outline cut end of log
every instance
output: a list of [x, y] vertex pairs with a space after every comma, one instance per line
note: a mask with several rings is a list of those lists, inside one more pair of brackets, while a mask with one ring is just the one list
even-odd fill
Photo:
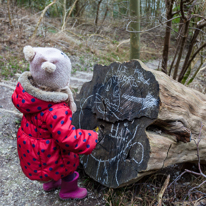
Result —
[[[107, 66], [96, 65], [94, 69], [94, 75], [92, 81], [84, 84], [80, 93], [79, 97], [78, 109], [73, 118], [75, 126], [85, 129], [93, 129], [98, 126], [100, 128], [99, 143], [90, 156], [84, 156], [81, 160], [86, 172], [97, 181], [104, 185], [115, 188], [137, 177], [139, 171], [146, 169], [150, 154], [150, 148], [148, 139], [145, 132], [147, 127], [157, 118], [159, 109], [159, 85], [152, 73], [143, 69], [138, 61], [122, 63], [113, 63], [107, 67]], [[125, 168], [131, 168], [126, 171]]]

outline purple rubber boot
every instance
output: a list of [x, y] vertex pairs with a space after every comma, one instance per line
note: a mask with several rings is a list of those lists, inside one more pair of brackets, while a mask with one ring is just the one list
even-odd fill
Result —
[[74, 174], [76, 175], [74, 179], [71, 181], [67, 182], [62, 179], [61, 189], [59, 195], [60, 199], [64, 200], [73, 199], [82, 199], [86, 197], [87, 196], [87, 192], [86, 188], [82, 188], [78, 187], [77, 182], [79, 177], [79, 173], [75, 171]]
[[47, 183], [44, 183], [43, 186], [44, 191], [48, 192], [52, 191], [56, 189], [59, 189], [61, 185], [61, 181], [62, 183], [61, 179], [57, 181], [55, 181], [53, 180]]

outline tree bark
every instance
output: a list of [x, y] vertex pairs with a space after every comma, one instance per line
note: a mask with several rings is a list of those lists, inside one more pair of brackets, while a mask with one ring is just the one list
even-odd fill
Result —
[[206, 25], [206, 21], [202, 22], [204, 23], [199, 23], [199, 26], [197, 23], [197, 28], [194, 33], [193, 37], [189, 45], [188, 50], [183, 66], [179, 76], [178, 81], [181, 82], [191, 62], [190, 55], [191, 57], [192, 50], [197, 40], [197, 38], [202, 28], [204, 28]]
[[133, 17], [130, 27], [131, 28], [130, 39], [130, 60], [133, 59], [139, 59], [140, 57], [140, 33], [134, 31], [140, 31], [140, 0], [130, 0], [130, 16]]
[[76, 4], [78, 1], [79, 0], [75, 0], [75, 1], [72, 5], [70, 10], [69, 11], [68, 15], [67, 16], [66, 4], [66, 0], [64, 0], [63, 10], [64, 8], [63, 12], [64, 14], [63, 19], [63, 23], [61, 28], [61, 32], [63, 32], [66, 28], [66, 24], [71, 14], [74, 9]]
[[103, 0], [99, 0], [97, 7], [97, 8], [96, 14], [95, 23], [96, 28], [98, 24], [99, 14], [100, 5], [102, 1]]
[[[184, 26], [184, 33], [182, 38], [180, 50], [178, 58], [176, 63], [175, 70], [173, 75], [173, 79], [175, 79], [176, 81], [179, 66], [181, 58], [183, 53], [183, 48], [184, 50], [186, 39], [187, 41], [188, 33], [189, 25], [192, 17], [192, 13], [197, 1], [198, 0], [191, 1], [190, 3], [192, 4], [188, 10], [187, 15], [187, 17], [185, 16], [184, 11], [184, 5], [186, 2], [182, 0], [180, 2], [180, 10], [182, 18], [182, 19], [184, 23], [183, 28]], [[178, 80], [180, 83], [179, 79]], [[182, 74], [182, 71], [181, 72]]]
[[170, 76], [175, 62], [179, 49], [181, 41], [181, 39], [180, 37], [177, 41], [177, 45], [178, 45], [176, 48], [174, 57], [173, 58], [172, 63], [171, 63], [168, 75]]
[[[171, 31], [172, 21], [168, 21], [167, 24], [165, 34], [164, 42], [164, 46], [162, 58], [162, 71], [167, 74], [167, 65], [169, 52], [170, 40]], [[168, 20], [172, 19], [173, 15], [172, 12], [174, 0], [170, 1], [172, 0], [166, 0], [167, 17], [167, 21]]]
[[31, 37], [31, 39], [35, 37], [39, 26], [41, 22], [41, 21], [43, 18], [46, 12], [49, 8], [50, 7], [54, 4], [55, 4], [57, 0], [53, 0], [53, 2], [52, 2], [45, 7], [41, 14], [37, 24], [33, 33]]
[[[90, 129], [100, 128], [99, 142], [93, 152], [87, 156], [83, 156], [80, 160], [86, 172], [91, 178], [108, 187], [115, 188], [124, 186], [137, 181], [146, 175], [153, 173], [159, 169], [179, 163], [197, 161], [197, 155], [196, 144], [191, 139], [197, 139], [199, 134], [199, 129], [206, 119], [206, 96], [177, 82], [162, 72], [149, 69], [140, 61], [132, 61], [121, 64], [119, 63], [113, 63], [108, 66], [95, 65], [94, 70], [94, 75], [92, 81], [84, 84], [79, 95], [76, 97], [76, 101], [78, 109], [73, 118], [73, 123], [77, 128]], [[206, 127], [202, 128], [202, 139], [200, 143], [200, 159], [205, 162], [206, 142]]]
[[188, 30], [190, 21], [188, 20], [183, 27], [184, 27], [184, 31], [183, 36], [181, 42], [180, 49], [177, 61], [175, 67], [174, 73], [173, 75], [173, 79], [176, 80], [178, 74], [178, 70], [181, 58], [182, 58], [182, 56], [185, 45], [186, 40], [188, 36]]
[[8, 11], [9, 23], [11, 27], [13, 26], [12, 23], [11, 19], [10, 6], [10, 2], [11, 1], [7, 0], [7, 7]]

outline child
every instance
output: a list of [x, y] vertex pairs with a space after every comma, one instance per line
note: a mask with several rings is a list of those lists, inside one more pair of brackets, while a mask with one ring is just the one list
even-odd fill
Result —
[[71, 65], [69, 58], [64, 53], [57, 49], [53, 48], [46, 48], [26, 46], [23, 51], [26, 59], [30, 62], [30, 72], [24, 72], [20, 77], [16, 88], [12, 96], [13, 103], [19, 111], [23, 113], [23, 117], [17, 135], [17, 144], [21, 167], [24, 173], [29, 179], [44, 182], [43, 187], [44, 191], [50, 191], [61, 187], [59, 195], [60, 199], [81, 199], [87, 197], [87, 189], [77, 187], [77, 181], [80, 175], [75, 171], [79, 163], [79, 158], [77, 154], [90, 154], [97, 144], [98, 135], [95, 131], [78, 129], [71, 125], [72, 119], [72, 112], [76, 112], [76, 108], [71, 91], [68, 86], [70, 81]]

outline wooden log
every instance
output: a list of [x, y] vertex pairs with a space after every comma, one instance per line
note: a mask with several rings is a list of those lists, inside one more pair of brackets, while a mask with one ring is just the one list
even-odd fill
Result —
[[[91, 82], [85, 83], [76, 99], [78, 109], [73, 118], [73, 124], [78, 128], [89, 129], [93, 129], [98, 126], [100, 131], [98, 144], [91, 155], [81, 157], [81, 161], [87, 174], [95, 180], [108, 187], [115, 188], [124, 186], [137, 181], [144, 176], [155, 172], [160, 169], [178, 163], [197, 161], [197, 149], [194, 140], [198, 138], [201, 123], [204, 123], [206, 119], [206, 96], [175, 81], [162, 72], [149, 69], [140, 61], [132, 61], [123, 63], [113, 63], [108, 66], [95, 65], [93, 78]], [[202, 139], [200, 143], [200, 155], [201, 161], [205, 161], [206, 147], [206, 127], [202, 127]]]

